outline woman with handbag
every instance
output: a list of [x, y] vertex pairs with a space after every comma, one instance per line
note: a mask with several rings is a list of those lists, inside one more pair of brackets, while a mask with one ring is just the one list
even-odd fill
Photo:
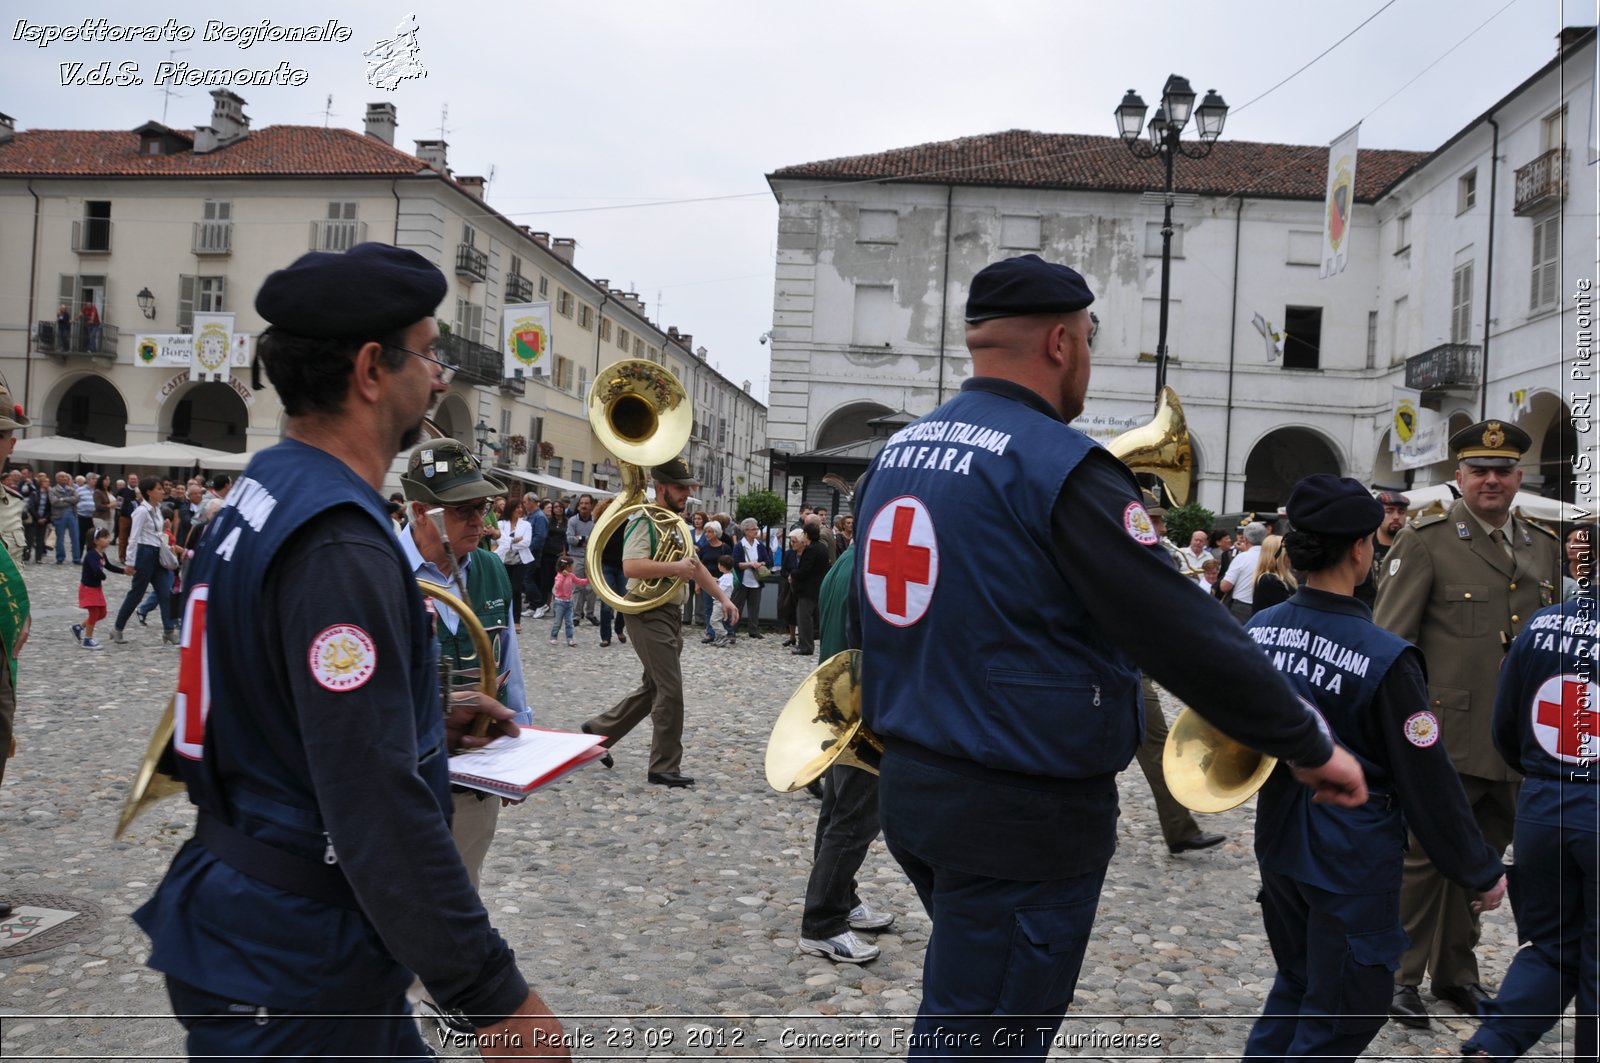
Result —
[[501, 537], [497, 544], [497, 551], [505, 565], [511, 585], [513, 625], [520, 633], [525, 588], [530, 565], [536, 563], [531, 548], [531, 526], [526, 516], [528, 500], [525, 496], [513, 505], [508, 516], [501, 520]]
[[[162, 558], [164, 542], [163, 523], [159, 508], [165, 497], [165, 489], [159, 482], [155, 481], [135, 508], [130, 529], [129, 543], [135, 548], [134, 573], [132, 583], [119, 609], [111, 639], [118, 644], [125, 643], [124, 632], [127, 623], [147, 590], [154, 589], [162, 617], [164, 642], [178, 646], [177, 625], [171, 609], [171, 571], [176, 568], [176, 555], [171, 556], [172, 569], [165, 567]], [[166, 552], [173, 554], [169, 543]]]

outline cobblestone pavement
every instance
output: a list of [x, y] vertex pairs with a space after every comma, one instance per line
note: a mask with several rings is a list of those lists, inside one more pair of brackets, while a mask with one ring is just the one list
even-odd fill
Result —
[[[700, 780], [693, 790], [668, 790], [646, 784], [647, 726], [617, 746], [615, 771], [592, 765], [504, 813], [483, 873], [484, 901], [529, 977], [577, 1036], [578, 1056], [884, 1056], [918, 1004], [920, 966], [929, 926], [913, 891], [879, 841], [862, 869], [862, 896], [900, 914], [876, 962], [856, 968], [797, 953], [797, 939], [817, 805], [807, 794], [774, 794], [763, 781], [764, 749], [774, 715], [815, 661], [791, 656], [774, 636], [725, 648], [705, 646], [687, 630], [685, 771]], [[142, 965], [148, 942], [127, 916], [150, 894], [193, 819], [189, 804], [173, 798], [147, 813], [120, 843], [111, 834], [132, 774], [175, 678], [176, 650], [161, 643], [159, 627], [129, 624], [127, 645], [86, 652], [74, 644], [76, 568], [27, 565], [34, 629], [20, 666], [18, 744], [0, 795], [0, 897], [45, 893], [92, 902], [104, 915], [80, 940], [15, 958], [0, 947], [0, 1058], [160, 1059], [181, 1057], [182, 1041], [159, 976]], [[1204, 821], [1230, 839], [1214, 851], [1171, 858], [1162, 843], [1146, 784], [1135, 766], [1123, 776], [1119, 840], [1074, 1004], [1061, 1031], [1057, 1055], [1100, 1059], [1159, 1055], [1236, 1056], [1274, 973], [1254, 898], [1258, 885], [1251, 849], [1252, 805]], [[631, 689], [640, 669], [630, 646], [599, 647], [598, 627], [583, 626], [577, 647], [551, 646], [540, 622], [526, 621], [521, 649], [539, 724], [568, 729]], [[1429, 1032], [1386, 1025], [1370, 1055], [1450, 1056], [1471, 1027], [1451, 1006], [1429, 1000], [1437, 1019]], [[1510, 914], [1504, 910], [1485, 919], [1484, 972], [1496, 984], [1516, 944]], [[1118, 1047], [1109, 1037], [1150, 1035], [1143, 1047]], [[107, 589], [114, 609], [121, 585], [113, 575]]]

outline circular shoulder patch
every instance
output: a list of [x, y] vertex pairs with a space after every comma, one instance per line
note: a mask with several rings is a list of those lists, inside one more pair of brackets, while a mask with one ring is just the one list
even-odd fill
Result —
[[1140, 502], [1134, 501], [1128, 504], [1123, 515], [1125, 529], [1136, 541], [1146, 546], [1155, 545], [1159, 540], [1159, 536], [1148, 513]]
[[887, 623], [903, 627], [917, 623], [928, 611], [939, 570], [938, 544], [931, 515], [925, 504], [914, 496], [906, 495], [890, 500], [875, 515], [866, 534], [861, 562], [866, 593], [875, 612]]
[[1424, 748], [1432, 746], [1440, 739], [1440, 729], [1437, 718], [1431, 711], [1420, 711], [1408, 717], [1403, 726], [1403, 732], [1408, 742], [1417, 747]]
[[327, 627], [313, 639], [308, 652], [308, 666], [313, 678], [324, 688], [336, 692], [345, 692], [359, 688], [371, 678], [376, 669], [376, 646], [370, 635], [358, 626], [342, 624]]

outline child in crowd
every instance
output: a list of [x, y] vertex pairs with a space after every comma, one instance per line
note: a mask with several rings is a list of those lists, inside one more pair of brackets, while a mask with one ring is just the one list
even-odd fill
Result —
[[573, 599], [575, 587], [587, 586], [589, 582], [586, 578], [576, 576], [572, 573], [573, 559], [564, 553], [559, 559], [552, 591], [554, 609], [550, 640], [551, 645], [557, 645], [559, 631], [564, 624], [568, 647], [576, 646], [573, 621]]
[[[721, 602], [715, 602], [712, 609], [711, 624], [721, 623], [725, 633], [716, 640], [715, 644], [724, 647], [736, 645], [736, 632], [734, 626], [727, 621], [725, 609]], [[719, 576], [717, 581], [725, 597], [731, 598], [734, 586], [734, 578], [733, 574], [734, 560], [730, 554], [723, 554], [718, 557]]]
[[83, 648], [95, 650], [103, 647], [94, 637], [95, 626], [107, 616], [107, 605], [103, 590], [106, 569], [122, 574], [129, 574], [123, 566], [109, 560], [104, 553], [111, 537], [107, 529], [96, 529], [82, 560], [78, 605], [87, 611], [86, 623], [70, 625], [73, 635]]
[[1214, 594], [1220, 571], [1220, 566], [1216, 558], [1207, 558], [1201, 565], [1201, 577], [1200, 586], [1209, 593]]

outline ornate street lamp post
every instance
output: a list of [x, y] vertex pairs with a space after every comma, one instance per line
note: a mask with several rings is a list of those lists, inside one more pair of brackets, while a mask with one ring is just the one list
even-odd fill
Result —
[[[1165, 168], [1164, 215], [1155, 392], [1158, 398], [1166, 382], [1168, 359], [1167, 343], [1171, 253], [1174, 164], [1177, 155], [1198, 159], [1209, 154], [1222, 131], [1228, 111], [1227, 105], [1214, 89], [1209, 91], [1197, 109], [1194, 105], [1196, 94], [1186, 79], [1176, 74], [1169, 76], [1163, 90], [1162, 102], [1147, 127], [1148, 144], [1140, 138], [1147, 106], [1131, 88], [1115, 112], [1121, 138], [1136, 158], [1147, 159], [1160, 156]], [[1199, 143], [1181, 141], [1179, 136], [1193, 112]]]

